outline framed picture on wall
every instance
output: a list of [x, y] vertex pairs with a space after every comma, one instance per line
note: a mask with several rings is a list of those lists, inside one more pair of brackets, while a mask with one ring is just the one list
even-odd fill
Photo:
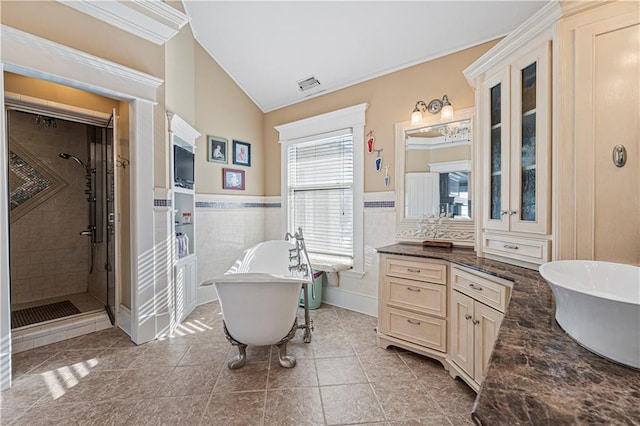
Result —
[[222, 170], [223, 177], [222, 175], [223, 183], [223, 189], [238, 190], [245, 190], [245, 171], [236, 169], [224, 168]]
[[228, 141], [226, 138], [222, 138], [213, 136], [207, 136], [208, 162], [217, 162], [226, 164], [228, 161], [227, 153], [228, 151]]
[[251, 165], [251, 146], [249, 143], [233, 140], [233, 164], [250, 167]]

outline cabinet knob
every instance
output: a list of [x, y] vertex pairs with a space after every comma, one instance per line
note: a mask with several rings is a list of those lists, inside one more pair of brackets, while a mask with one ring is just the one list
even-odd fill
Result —
[[476, 325], [481, 321], [474, 319], [472, 320], [472, 321], [474, 325]]
[[519, 249], [519, 247], [515, 245], [507, 245], [509, 244], [503, 246], [505, 247], [503, 248], [515, 250]]
[[510, 215], [514, 215], [518, 213], [517, 212], [516, 210], [509, 210], [508, 214]]
[[500, 212], [502, 216], [506, 215], [510, 213], [510, 211], [504, 210], [503, 210]]
[[407, 319], [407, 322], [413, 325], [419, 325], [421, 324], [420, 321], [410, 320], [412, 319]]
[[478, 286], [475, 285], [471, 283], [470, 285], [469, 283], [469, 286], [470, 288], [475, 290], [482, 291], [483, 289], [482, 287]]
[[419, 292], [422, 290], [414, 288], [410, 287], [407, 287], [407, 290], [413, 292]]
[[408, 273], [409, 272], [415, 273], [419, 273], [422, 271], [419, 269], [411, 268], [407, 268]]
[[467, 314], [465, 314], [465, 319], [468, 320], [472, 318], [471, 315]]

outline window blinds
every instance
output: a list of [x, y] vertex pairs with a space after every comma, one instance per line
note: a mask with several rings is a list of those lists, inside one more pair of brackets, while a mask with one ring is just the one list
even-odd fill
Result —
[[350, 130], [317, 137], [313, 140], [308, 140], [290, 145], [288, 149], [288, 214], [290, 231], [302, 227], [308, 251], [314, 253], [353, 257], [353, 138]]

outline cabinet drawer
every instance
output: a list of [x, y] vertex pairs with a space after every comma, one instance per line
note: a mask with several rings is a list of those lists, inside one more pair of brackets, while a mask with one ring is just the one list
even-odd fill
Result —
[[473, 274], [461, 269], [454, 267], [452, 270], [452, 288], [461, 292], [499, 311], [504, 313], [506, 308], [510, 291], [510, 287], [489, 280], [480, 276]]
[[447, 276], [447, 268], [446, 264], [433, 263], [429, 262], [409, 260], [401, 258], [387, 257], [385, 260], [385, 273], [386, 275], [417, 280], [439, 284], [446, 284]]
[[434, 315], [445, 318], [446, 314], [447, 287], [439, 284], [435, 284], [385, 276], [384, 288], [387, 293], [386, 295], [387, 305], [419, 311], [421, 313]]
[[549, 249], [550, 241], [546, 240], [530, 239], [510, 237], [506, 237], [497, 235], [485, 234], [483, 237], [483, 250], [487, 253], [508, 257], [528, 262], [539, 264], [545, 263], [549, 261]]
[[442, 319], [427, 316], [408, 312], [392, 308], [386, 308], [383, 312], [383, 316], [382, 320], [386, 323], [384, 329], [388, 335], [392, 336], [442, 352], [446, 352], [446, 321]]

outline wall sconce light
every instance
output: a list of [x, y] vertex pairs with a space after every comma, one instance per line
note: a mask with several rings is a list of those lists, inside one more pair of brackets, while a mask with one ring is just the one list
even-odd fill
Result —
[[423, 101], [417, 101], [411, 116], [411, 125], [419, 124], [423, 119], [423, 113], [427, 111], [433, 114], [441, 113], [441, 121], [449, 120], [453, 118], [453, 108], [446, 94], [444, 94], [442, 99], [433, 99], [427, 104]]

